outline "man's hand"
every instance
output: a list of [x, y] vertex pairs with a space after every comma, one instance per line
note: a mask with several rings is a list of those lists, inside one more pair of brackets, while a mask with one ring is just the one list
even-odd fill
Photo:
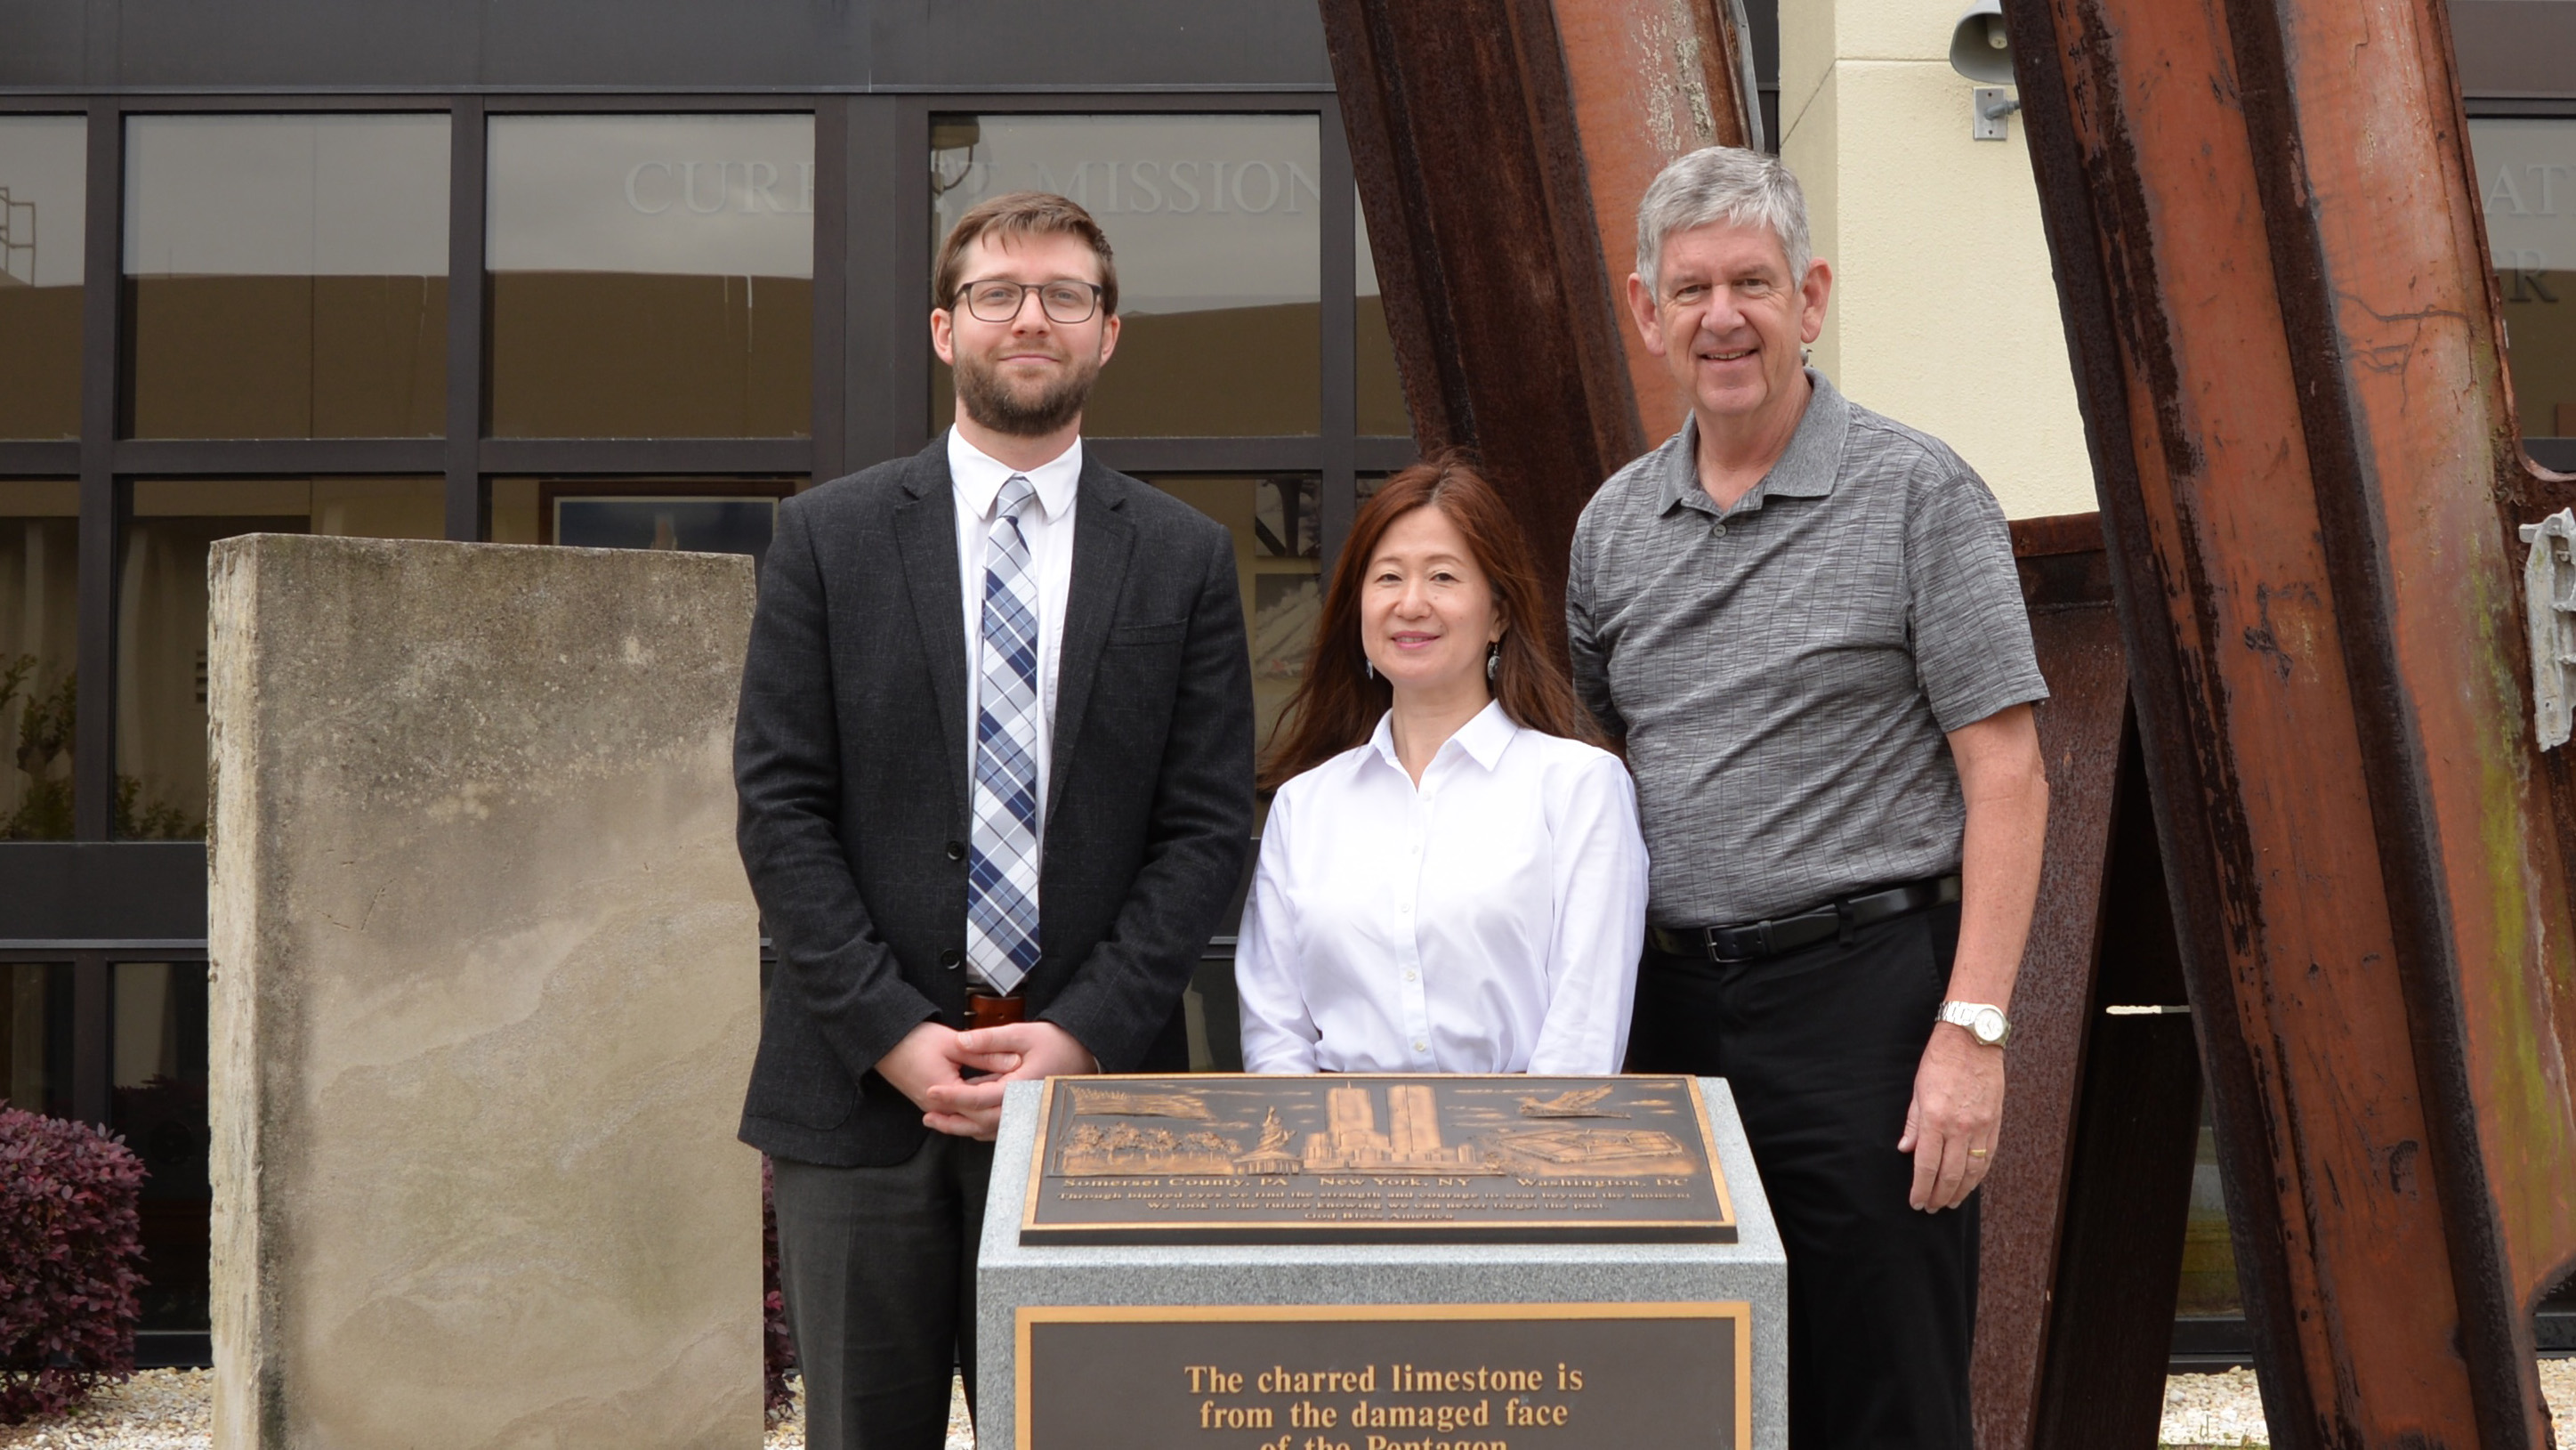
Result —
[[980, 1053], [964, 1045], [965, 1036], [937, 1021], [926, 1021], [916, 1027], [876, 1063], [878, 1073], [924, 1111], [924, 1124], [940, 1131], [965, 1136], [991, 1136], [990, 1132], [973, 1133], [974, 1124], [944, 1111], [937, 1093], [961, 1083], [964, 1068], [1003, 1072], [1017, 1064], [1017, 1057]]
[[1977, 1187], [1993, 1164], [2005, 1085], [2004, 1050], [1979, 1044], [1965, 1029], [1946, 1023], [1936, 1024], [1920, 1064], [1898, 1151], [1913, 1154], [1915, 1169], [1908, 1204], [1926, 1212], [1955, 1208]]
[[1046, 1021], [1026, 1021], [954, 1034], [957, 1047], [973, 1066], [988, 1067], [999, 1075], [967, 1080], [960, 1078], [934, 1085], [922, 1102], [926, 1109], [925, 1122], [940, 1131], [989, 1141], [996, 1135], [1007, 1083], [1039, 1080], [1049, 1076], [1086, 1075], [1100, 1071], [1096, 1058], [1066, 1030]]
[[[2033, 913], [2045, 840], [2048, 788], [2032, 707], [2018, 704], [1947, 733], [1967, 810], [1961, 853], [1963, 890], [1960, 925], [1946, 999], [2008, 1006]], [[1938, 1022], [1921, 1059], [1898, 1149], [1916, 1160], [1908, 1203], [1920, 1211], [1955, 1208], [1977, 1187], [1993, 1164], [2005, 1087], [2004, 1051], [1978, 1043], [1963, 1027]]]

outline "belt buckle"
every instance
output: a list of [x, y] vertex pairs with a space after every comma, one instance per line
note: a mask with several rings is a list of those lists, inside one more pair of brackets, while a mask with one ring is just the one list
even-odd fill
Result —
[[[1734, 965], [1754, 961], [1771, 954], [1770, 923], [1765, 921], [1746, 927], [1710, 927], [1701, 929], [1705, 954], [1711, 962], [1723, 965]], [[1728, 955], [1720, 946], [1720, 933], [1749, 932], [1755, 933], [1755, 950], [1747, 955]]]

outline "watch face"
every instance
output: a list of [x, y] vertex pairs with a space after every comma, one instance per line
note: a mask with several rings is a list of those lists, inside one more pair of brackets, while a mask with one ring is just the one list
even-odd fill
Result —
[[2002, 1012], [1989, 1006], [1975, 1014], [1971, 1029], [1980, 1042], [1990, 1045], [2002, 1041], [2007, 1029], [2006, 1018]]

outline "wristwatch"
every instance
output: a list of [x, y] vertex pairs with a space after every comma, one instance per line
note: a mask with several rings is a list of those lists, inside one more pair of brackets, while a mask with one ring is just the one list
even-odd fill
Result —
[[2011, 1024], [2002, 1009], [1994, 1005], [1956, 1001], [1944, 1001], [1936, 1014], [1936, 1020], [1965, 1028], [1980, 1044], [1999, 1048], [2005, 1046], [2011, 1034]]

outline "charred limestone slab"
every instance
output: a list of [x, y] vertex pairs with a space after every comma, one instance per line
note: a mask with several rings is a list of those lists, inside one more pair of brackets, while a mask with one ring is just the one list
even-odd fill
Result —
[[734, 848], [729, 739], [754, 590], [749, 560], [725, 556], [253, 535], [216, 544], [211, 566], [213, 1311], [218, 1442], [235, 1447], [701, 1447], [748, 1450], [761, 1442], [759, 1159], [732, 1137], [758, 1021], [757, 914]]

